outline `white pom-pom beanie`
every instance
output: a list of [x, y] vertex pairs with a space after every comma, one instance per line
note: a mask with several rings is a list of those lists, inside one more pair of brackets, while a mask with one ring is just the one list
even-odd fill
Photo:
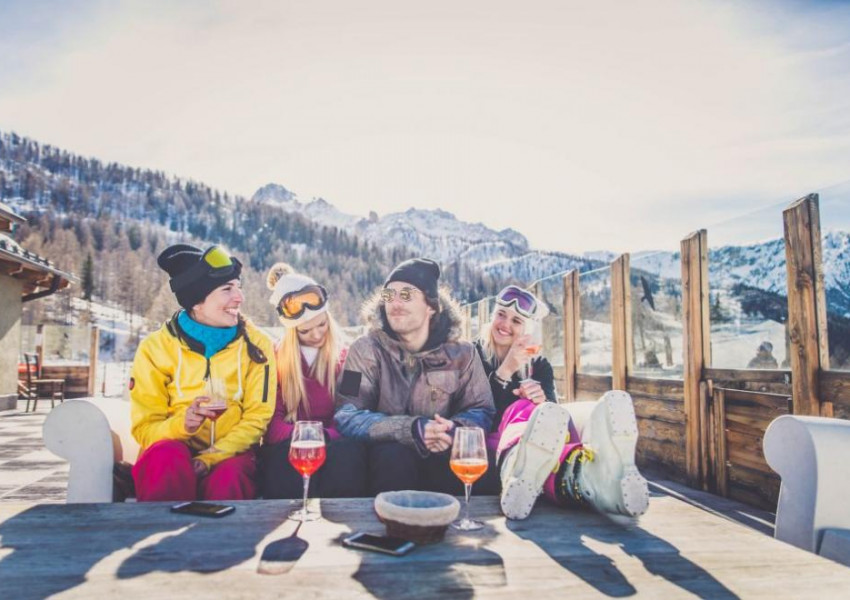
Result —
[[[290, 273], [280, 277], [273, 289], [269, 298], [269, 303], [276, 308], [286, 294], [298, 291], [309, 285], [318, 285], [316, 281], [310, 277], [299, 273]], [[283, 325], [288, 328], [295, 328], [314, 317], [328, 311], [328, 305], [326, 302], [322, 307], [314, 310], [309, 308], [305, 310], [303, 314], [296, 319], [286, 318], [285, 316], [278, 314], [280, 320]]]

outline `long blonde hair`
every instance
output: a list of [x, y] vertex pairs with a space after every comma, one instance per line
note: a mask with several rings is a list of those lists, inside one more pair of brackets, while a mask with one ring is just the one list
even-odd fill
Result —
[[[297, 328], [287, 327], [276, 352], [278, 379], [286, 409], [286, 421], [296, 421], [299, 407], [303, 404], [305, 415], [310, 416], [309, 402], [304, 402], [307, 398], [302, 367], [301, 343], [298, 337]], [[333, 398], [335, 392], [337, 369], [340, 356], [339, 327], [332, 315], [327, 311], [328, 327], [324, 341], [310, 370], [310, 376], [323, 384]]]
[[[304, 382], [301, 346], [296, 327], [290, 326], [285, 327], [285, 333], [276, 348], [276, 358], [279, 384], [286, 409], [286, 421], [296, 421], [299, 408], [303, 405], [305, 415], [310, 416], [310, 409]], [[310, 376], [323, 384], [333, 398], [335, 391], [337, 370], [341, 349], [341, 339], [339, 327], [330, 312], [326, 310], [323, 314], [327, 315], [328, 328], [323, 343], [319, 348], [318, 354], [310, 369]], [[267, 275], [267, 287], [272, 290], [280, 278], [296, 272], [291, 266], [285, 263], [277, 263], [272, 266]], [[281, 324], [289, 324], [281, 317]]]

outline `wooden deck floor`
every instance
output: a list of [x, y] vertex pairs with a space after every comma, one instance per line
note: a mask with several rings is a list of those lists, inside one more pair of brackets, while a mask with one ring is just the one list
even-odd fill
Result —
[[65, 503], [69, 464], [45, 448], [42, 441], [42, 428], [44, 420], [50, 409], [50, 401], [39, 401], [37, 413], [24, 413], [25, 402], [19, 401], [17, 410], [0, 411], [0, 503], [12, 502]]

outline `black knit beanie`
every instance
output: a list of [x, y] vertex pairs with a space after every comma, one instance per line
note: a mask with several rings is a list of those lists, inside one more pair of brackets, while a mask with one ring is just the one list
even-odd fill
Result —
[[202, 261], [206, 251], [188, 244], [175, 244], [165, 249], [157, 258], [158, 265], [170, 275], [170, 286], [175, 295], [180, 306], [188, 310], [200, 303], [215, 289], [229, 281], [240, 277], [242, 265], [240, 261], [234, 257], [230, 257], [232, 264], [227, 266], [215, 268]]
[[385, 281], [384, 285], [385, 287], [390, 283], [396, 281], [408, 283], [419, 289], [429, 298], [438, 298], [438, 282], [440, 275], [440, 266], [434, 261], [427, 258], [415, 258], [403, 262], [396, 266]]

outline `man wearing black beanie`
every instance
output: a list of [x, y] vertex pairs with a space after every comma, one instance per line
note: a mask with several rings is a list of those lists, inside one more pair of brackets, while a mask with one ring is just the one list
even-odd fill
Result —
[[[448, 462], [455, 426], [479, 427], [488, 432], [495, 410], [488, 380], [472, 344], [460, 340], [461, 320], [459, 309], [446, 290], [439, 287], [440, 267], [435, 261], [425, 258], [416, 258], [402, 262], [388, 276], [383, 287], [363, 307], [364, 316], [371, 326], [369, 333], [355, 341], [349, 350], [336, 392], [336, 421], [341, 434], [369, 441], [370, 491], [375, 494], [388, 490], [423, 489], [460, 494], [464, 487], [450, 470]], [[498, 493], [497, 469], [491, 468], [475, 485], [476, 493]]]

